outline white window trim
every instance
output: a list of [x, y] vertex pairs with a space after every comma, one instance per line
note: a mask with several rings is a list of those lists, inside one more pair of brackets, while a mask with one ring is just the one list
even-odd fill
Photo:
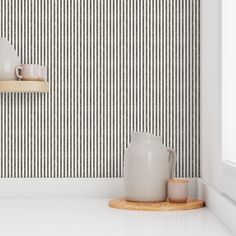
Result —
[[218, 176], [220, 192], [221, 191], [222, 192], [235, 201], [236, 201], [236, 166], [228, 161], [223, 161], [223, 155], [224, 155], [222, 147], [222, 1], [223, 0], [219, 1], [219, 14], [218, 12], [219, 18], [219, 49], [219, 82], [218, 86], [219, 92], [218, 90], [220, 104], [219, 102], [219, 115], [218, 113], [219, 121], [219, 164], [220, 162], [219, 169], [219, 178]]
[[225, 194], [236, 202], [236, 175], [230, 166], [222, 162], [221, 135], [221, 67], [221, 8], [221, 0], [201, 0], [201, 7], [200, 11], [201, 15], [200, 19], [201, 23], [201, 35], [200, 33], [201, 40], [200, 44], [201, 52], [201, 59], [200, 63], [201, 73], [200, 91], [201, 95], [200, 108], [201, 110], [200, 115], [201, 119], [200, 121], [201, 129], [200, 133], [201, 167], [201, 178], [220, 192]]

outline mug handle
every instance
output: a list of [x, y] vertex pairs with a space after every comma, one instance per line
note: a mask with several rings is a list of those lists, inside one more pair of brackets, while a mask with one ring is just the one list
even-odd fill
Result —
[[174, 149], [167, 149], [169, 153], [169, 166], [170, 164], [169, 173], [169, 179], [173, 179], [175, 176], [176, 159], [176, 150]]
[[[17, 67], [16, 65], [15, 73], [16, 71], [16, 75], [20, 80], [24, 77], [21, 75], [22, 71], [22, 68], [19, 64]], [[20, 73], [19, 72], [20, 70]]]

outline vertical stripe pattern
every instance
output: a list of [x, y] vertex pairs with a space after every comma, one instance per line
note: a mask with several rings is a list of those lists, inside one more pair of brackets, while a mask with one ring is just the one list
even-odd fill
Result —
[[199, 96], [200, 92], [199, 81], [199, 21], [200, 0], [93, 0], [30, 0], [26, 1], [16, 0], [0, 0], [0, 36], [8, 39], [15, 48], [23, 63], [48, 65], [48, 79], [50, 83], [50, 94], [12, 93], [0, 93], [0, 177], [122, 177], [124, 152], [130, 140], [130, 131], [141, 131], [161, 135], [164, 145], [177, 149], [177, 158], [176, 177], [199, 177]]

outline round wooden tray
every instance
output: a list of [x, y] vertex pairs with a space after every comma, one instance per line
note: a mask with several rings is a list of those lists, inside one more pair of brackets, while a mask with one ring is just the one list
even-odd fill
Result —
[[136, 202], [128, 201], [123, 198], [118, 198], [120, 199], [114, 199], [109, 201], [109, 206], [113, 208], [129, 210], [135, 210], [154, 211], [174, 211], [189, 210], [201, 208], [205, 205], [204, 201], [195, 199], [191, 200], [189, 200], [185, 203], [171, 203], [167, 201], [165, 202], [156, 202], [150, 203], [140, 202]]

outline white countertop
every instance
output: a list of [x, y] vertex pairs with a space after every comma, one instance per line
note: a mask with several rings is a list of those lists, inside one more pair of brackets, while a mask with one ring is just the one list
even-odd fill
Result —
[[185, 236], [225, 236], [232, 235], [227, 230], [215, 217], [207, 208], [181, 212], [144, 212], [120, 210], [108, 208], [108, 199], [44, 199], [0, 199], [0, 235], [9, 236], [39, 236], [37, 235], [50, 236], [79, 236], [130, 236], [158, 236]]

